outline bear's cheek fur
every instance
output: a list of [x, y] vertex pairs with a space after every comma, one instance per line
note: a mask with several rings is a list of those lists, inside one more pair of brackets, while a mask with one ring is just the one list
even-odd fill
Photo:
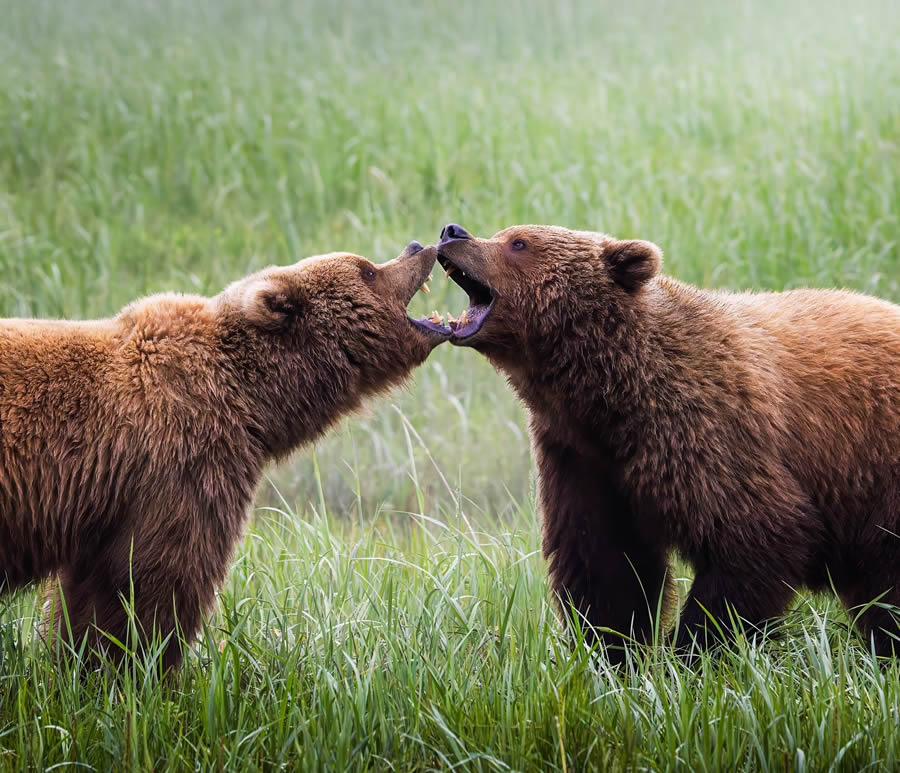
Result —
[[528, 279], [512, 290], [504, 314], [508, 319], [506, 326], [515, 332], [517, 341], [523, 350], [534, 348], [536, 344], [541, 344], [576, 332], [573, 328], [580, 314], [579, 310], [585, 308], [576, 290], [565, 277], [537, 275]]
[[534, 302], [536, 294], [541, 292], [540, 283], [533, 277], [524, 276], [520, 272], [511, 270], [492, 271], [484, 278], [495, 294], [494, 305], [481, 330], [472, 342], [467, 345], [491, 359], [494, 364], [502, 367], [527, 362], [535, 331], [544, 326]]

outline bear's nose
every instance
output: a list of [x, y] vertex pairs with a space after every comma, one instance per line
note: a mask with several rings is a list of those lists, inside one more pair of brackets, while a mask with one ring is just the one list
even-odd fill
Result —
[[420, 242], [413, 240], [406, 247], [404, 251], [407, 256], [411, 256], [421, 252], [424, 248]]
[[466, 240], [471, 238], [470, 234], [461, 226], [456, 224], [451, 223], [446, 225], [441, 232], [440, 242], [444, 243], [456, 240]]

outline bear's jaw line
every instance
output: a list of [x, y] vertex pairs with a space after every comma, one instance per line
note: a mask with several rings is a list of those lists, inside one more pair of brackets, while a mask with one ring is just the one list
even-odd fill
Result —
[[453, 334], [451, 329], [447, 324], [433, 322], [431, 318], [425, 318], [417, 319], [407, 316], [408, 320], [414, 328], [431, 336], [440, 336], [443, 340], [448, 338]]
[[437, 259], [447, 276], [465, 291], [469, 298], [469, 305], [456, 320], [448, 313], [448, 323], [444, 324], [439, 315], [432, 315], [432, 324], [439, 322], [442, 329], [452, 334], [451, 343], [461, 343], [470, 339], [479, 332], [493, 309], [495, 298], [493, 290], [470, 271], [464, 270], [439, 250]]

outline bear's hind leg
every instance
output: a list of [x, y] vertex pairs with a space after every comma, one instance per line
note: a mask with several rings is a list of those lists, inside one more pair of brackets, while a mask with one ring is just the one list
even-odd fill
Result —
[[697, 574], [680, 617], [675, 646], [682, 651], [689, 650], [694, 640], [703, 650], [734, 636], [733, 619], [737, 618], [750, 629], [762, 626], [766, 621], [783, 615], [795, 592], [782, 579], [764, 576], [760, 573], [727, 574], [710, 569]]
[[900, 577], [891, 584], [883, 580], [866, 583], [858, 586], [847, 592], [840, 592], [840, 597], [863, 639], [867, 648], [874, 648], [875, 654], [882, 657], [900, 657]]
[[45, 625], [50, 638], [61, 635], [77, 648], [87, 635], [89, 650], [104, 654], [116, 663], [125, 653], [116, 641], [137, 652], [151, 642], [167, 640], [161, 658], [163, 671], [178, 667], [183, 658], [180, 636], [189, 642], [200, 628], [203, 610], [214, 600], [215, 587], [211, 579], [194, 577], [195, 559], [183, 552], [171, 552], [163, 562], [158, 562], [151, 553], [140, 551], [140, 543], [135, 543], [133, 564], [105, 556], [92, 561], [90, 566], [68, 567], [61, 572], [45, 603]]

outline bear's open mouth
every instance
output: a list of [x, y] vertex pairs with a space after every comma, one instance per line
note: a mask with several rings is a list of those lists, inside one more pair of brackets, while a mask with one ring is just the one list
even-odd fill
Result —
[[[431, 335], [438, 335], [445, 339], [451, 337], [453, 330], [447, 325], [443, 324], [443, 320], [436, 310], [428, 317], [417, 319], [407, 315], [408, 321], [415, 327], [421, 331]], [[425, 280], [418, 290], [425, 293], [430, 293], [428, 282], [432, 280], [432, 275], [429, 273]]]
[[[436, 309], [427, 317], [416, 319], [407, 317], [413, 325], [426, 332], [452, 338], [455, 342], [470, 338], [480, 330], [493, 308], [495, 297], [491, 289], [467, 270], [462, 269], [439, 251], [437, 259], [445, 273], [449, 277], [469, 295], [469, 304], [458, 319], [448, 312], [445, 319]], [[421, 289], [428, 293], [427, 282]]]
[[454, 340], [468, 339], [479, 331], [488, 317], [494, 305], [495, 297], [491, 289], [468, 270], [464, 270], [450, 260], [444, 253], [439, 250], [437, 259], [447, 276], [465, 291], [469, 298], [469, 305], [457, 319], [448, 313], [446, 323], [436, 310], [426, 321], [433, 329], [451, 333]]

